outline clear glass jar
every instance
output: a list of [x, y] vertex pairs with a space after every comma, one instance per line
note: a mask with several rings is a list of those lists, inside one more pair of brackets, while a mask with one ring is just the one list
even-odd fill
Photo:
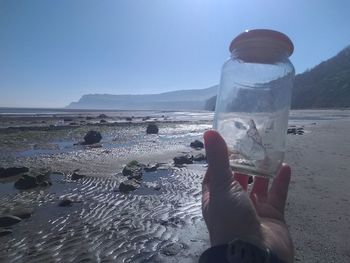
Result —
[[291, 101], [291, 92], [295, 73], [294, 68], [288, 58], [293, 53], [294, 47], [290, 39], [282, 33], [276, 31], [264, 29], [258, 29], [243, 32], [231, 42], [230, 48], [231, 56], [223, 65], [214, 118], [214, 127], [223, 137], [228, 145], [230, 161], [233, 170], [246, 174], [270, 177], [275, 176], [283, 161], [285, 152], [289, 110]]

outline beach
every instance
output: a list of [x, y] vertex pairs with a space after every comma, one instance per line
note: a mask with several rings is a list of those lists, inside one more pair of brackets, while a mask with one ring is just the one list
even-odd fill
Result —
[[[174, 165], [173, 158], [180, 155], [194, 156], [205, 153], [203, 149], [190, 147], [191, 141], [202, 140], [203, 131], [211, 128], [213, 114], [208, 112], [87, 112], [14, 113], [8, 112], [0, 116], [0, 167], [27, 167], [31, 173], [49, 173], [50, 185], [37, 187], [27, 190], [17, 190], [14, 185], [21, 175], [0, 179], [0, 214], [14, 214], [18, 211], [28, 211], [29, 216], [8, 228], [12, 232], [0, 237], [0, 262], [196, 262], [199, 256], [209, 245], [208, 235], [201, 212], [201, 182], [207, 166], [205, 160], [194, 161], [190, 164]], [[304, 110], [291, 112], [289, 126], [302, 129], [302, 134], [287, 134], [286, 162], [292, 166], [292, 175], [286, 212], [286, 220], [293, 238], [296, 252], [295, 262], [350, 262], [350, 251], [346, 242], [350, 234], [349, 189], [350, 149], [350, 110]], [[142, 182], [136, 190], [125, 193], [120, 191], [119, 184], [127, 179], [123, 173], [123, 167], [134, 160], [146, 165], [158, 164], [156, 169], [142, 174]], [[81, 141], [89, 129], [101, 132], [102, 140], [98, 144], [84, 145]], [[147, 125], [154, 122], [159, 128], [158, 134], [146, 134]], [[69, 206], [60, 206], [63, 200], [69, 200]]]

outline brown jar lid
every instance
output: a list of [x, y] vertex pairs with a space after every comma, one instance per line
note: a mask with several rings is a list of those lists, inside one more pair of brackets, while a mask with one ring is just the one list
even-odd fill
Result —
[[268, 63], [276, 61], [284, 57], [288, 57], [292, 54], [294, 50], [294, 46], [292, 42], [289, 37], [282, 33], [274, 30], [264, 29], [255, 29], [253, 30], [248, 30], [242, 33], [235, 38], [231, 43], [229, 49], [231, 53], [235, 53], [236, 56], [244, 61], [251, 62]]

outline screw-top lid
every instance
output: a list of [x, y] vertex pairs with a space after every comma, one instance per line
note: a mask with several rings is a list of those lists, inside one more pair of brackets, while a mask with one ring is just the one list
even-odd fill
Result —
[[272, 63], [280, 60], [281, 58], [288, 57], [293, 53], [294, 47], [292, 42], [289, 37], [282, 33], [274, 30], [264, 29], [255, 29], [253, 30], [248, 30], [244, 32], [239, 35], [231, 42], [229, 50], [233, 53], [240, 59], [247, 62], [268, 63]]

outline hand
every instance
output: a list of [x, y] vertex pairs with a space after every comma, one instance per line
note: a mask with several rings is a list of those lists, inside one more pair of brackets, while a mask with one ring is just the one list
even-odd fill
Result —
[[211, 244], [213, 246], [227, 243], [237, 238], [247, 239], [258, 245], [269, 248], [272, 251], [282, 260], [289, 262], [293, 262], [294, 253], [293, 244], [288, 230], [284, 220], [284, 212], [291, 172], [290, 167], [284, 164], [273, 181], [270, 189], [268, 192], [269, 179], [261, 177], [255, 177], [253, 186], [249, 195], [247, 191], [248, 181], [248, 176], [236, 173], [232, 173], [229, 163], [227, 146], [223, 138], [216, 131], [208, 131], [204, 134], [205, 146], [208, 163], [208, 168], [203, 182], [202, 211], [209, 232]]

